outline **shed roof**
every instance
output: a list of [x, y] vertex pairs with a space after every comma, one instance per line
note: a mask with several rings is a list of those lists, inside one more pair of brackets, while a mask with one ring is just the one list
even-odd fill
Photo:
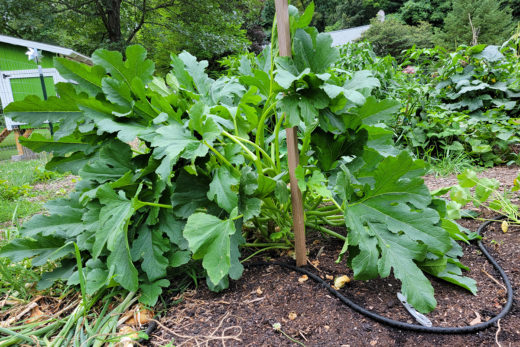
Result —
[[338, 46], [346, 44], [354, 41], [360, 38], [363, 33], [369, 29], [370, 25], [361, 26], [357, 27], [334, 31], [329, 32], [333, 40], [332, 46]]
[[88, 57], [67, 48], [47, 44], [28, 40], [21, 39], [3, 35], [0, 35], [0, 42], [1, 42], [23, 47], [40, 49], [40, 50], [54, 53], [66, 56], [74, 60], [89, 64], [92, 64], [91, 59]]

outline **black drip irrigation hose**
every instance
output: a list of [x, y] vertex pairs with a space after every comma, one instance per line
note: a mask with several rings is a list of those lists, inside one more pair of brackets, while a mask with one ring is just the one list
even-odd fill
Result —
[[[483, 254], [501, 275], [507, 289], [507, 302], [499, 314], [487, 321], [472, 326], [452, 327], [430, 327], [402, 322], [388, 318], [368, 310], [362, 307], [343, 295], [331, 286], [324, 280], [315, 274], [306, 269], [285, 263], [277, 262], [268, 262], [248, 264], [245, 266], [254, 266], [277, 265], [306, 275], [327, 289], [342, 302], [355, 311], [376, 321], [395, 328], [412, 331], [429, 333], [452, 334], [458, 334], [475, 332], [488, 328], [504, 317], [512, 309], [513, 299], [513, 291], [511, 283], [505, 272], [491, 255], [480, 240], [477, 244]], [[479, 226], [477, 232], [479, 235], [492, 223], [496, 220], [503, 219], [502, 215], [493, 220], [487, 221]]]
[[[505, 272], [490, 254], [480, 239], [477, 244], [482, 253], [501, 275], [507, 289], [507, 300], [506, 304], [498, 315], [485, 322], [471, 326], [453, 327], [430, 327], [402, 322], [388, 318], [368, 310], [362, 307], [343, 295], [331, 286], [324, 280], [309, 270], [289, 264], [280, 262], [260, 262], [244, 264], [245, 267], [277, 265], [306, 275], [327, 289], [342, 302], [355, 311], [376, 321], [395, 328], [412, 331], [420, 332], [446, 334], [459, 334], [476, 332], [490, 327], [505, 316], [511, 310], [513, 302], [513, 291], [511, 283]], [[504, 219], [504, 216], [499, 216], [492, 220], [487, 221], [480, 225], [476, 233], [480, 235], [489, 225], [497, 220]], [[153, 321], [146, 330], [147, 335], [151, 334], [157, 326]], [[144, 339], [141, 340], [138, 342], [143, 343]]]
[[142, 338], [141, 337], [138, 341], [139, 344], [145, 344], [149, 338], [152, 332], [156, 329], [157, 325], [158, 324], [154, 321], [151, 321], [145, 331], [145, 333], [148, 337], [148, 339]]

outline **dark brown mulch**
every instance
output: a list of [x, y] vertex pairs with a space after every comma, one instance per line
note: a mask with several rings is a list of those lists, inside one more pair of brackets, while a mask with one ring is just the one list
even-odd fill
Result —
[[[520, 346], [520, 307], [519, 303], [520, 279], [520, 229], [511, 227], [507, 233], [501, 232], [499, 224], [494, 223], [485, 234], [484, 243], [509, 276], [515, 291], [515, 300], [511, 312], [500, 321], [500, 331], [497, 325], [481, 332], [459, 335], [426, 334], [399, 330], [373, 321], [351, 310], [318, 284], [310, 280], [300, 282], [300, 274], [275, 266], [247, 268], [240, 280], [232, 283], [229, 289], [221, 293], [212, 293], [203, 284], [195, 291], [185, 293], [180, 304], [171, 307], [165, 316], [160, 319], [160, 324], [152, 336], [151, 345], [164, 345], [172, 340], [174, 345], [242, 346], [297, 346], [294, 342], [280, 332], [273, 329], [273, 323], [280, 323], [283, 331], [292, 338], [307, 346], [437, 346], [441, 345], [458, 346], [490, 346], [499, 343], [503, 346]], [[466, 326], [479, 317], [483, 322], [500, 312], [505, 302], [506, 295], [500, 276], [485, 259], [475, 244], [463, 246], [465, 254], [461, 261], [472, 269], [467, 275], [475, 279], [479, 289], [477, 296], [449, 283], [432, 279], [438, 306], [434, 311], [427, 315], [435, 326]], [[387, 317], [411, 323], [412, 319], [396, 298], [401, 283], [389, 276], [389, 278], [366, 281], [352, 281], [340, 290], [343, 294], [363, 306]], [[345, 275], [352, 276], [352, 272], [344, 264], [335, 262], [342, 245], [336, 241], [312, 236], [308, 239], [309, 258], [317, 268], [308, 267], [322, 277]], [[472, 230], [476, 230], [480, 221], [464, 220], [460, 223]], [[289, 261], [289, 256], [271, 253], [276, 260]]]

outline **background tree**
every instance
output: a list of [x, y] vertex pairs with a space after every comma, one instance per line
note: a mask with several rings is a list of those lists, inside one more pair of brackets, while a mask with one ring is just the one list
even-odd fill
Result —
[[247, 47], [246, 29], [245, 22], [251, 23], [248, 16], [258, 17], [262, 3], [261, 0], [212, 0], [200, 1], [178, 0], [41, 0], [36, 2], [29, 0], [1, 0], [0, 5], [1, 16], [0, 23], [0, 33], [21, 38], [66, 46], [88, 55], [98, 48], [106, 48], [124, 51], [125, 47], [132, 43], [140, 42], [154, 54], [162, 50], [169, 50], [163, 54], [169, 57], [169, 52], [188, 49], [199, 55], [204, 53], [203, 58], [215, 58], [222, 54], [240, 51]]
[[359, 0], [362, 1], [365, 6], [370, 6], [377, 9], [377, 10], [381, 10], [385, 11], [386, 14], [396, 13], [407, 0]]
[[399, 11], [399, 15], [407, 25], [417, 25], [421, 22], [427, 22], [435, 26], [442, 26], [447, 13], [452, 9], [452, 0], [409, 0], [403, 4]]
[[344, 0], [339, 2], [334, 10], [331, 17], [333, 24], [328, 27], [327, 30], [335, 30], [365, 25], [368, 24], [371, 19], [374, 18], [379, 10], [373, 4], [358, 0]]
[[21, 38], [24, 37], [39, 41], [49, 37], [48, 41], [55, 42], [57, 35], [55, 35], [53, 22], [56, 18], [56, 14], [51, 7], [45, 5], [42, 1], [24, 0], [2, 0], [0, 3], [0, 34]]
[[423, 22], [418, 26], [411, 26], [404, 23], [395, 18], [387, 18], [383, 23], [376, 19], [371, 20], [371, 27], [362, 35], [361, 40], [365, 39], [371, 42], [375, 53], [380, 56], [384, 56], [388, 54], [398, 58], [403, 50], [405, 50], [415, 45], [419, 48], [433, 47], [433, 34], [431, 25], [427, 23]]
[[246, 36], [246, 30], [241, 28], [245, 21], [236, 6], [236, 1], [222, 1], [222, 4], [214, 4], [210, 6], [207, 2], [200, 2], [194, 1], [188, 6], [163, 8], [152, 15], [150, 19], [150, 25], [146, 25], [140, 32], [136, 41], [146, 47], [151, 57], [156, 63], [159, 70], [166, 70], [170, 63], [170, 53], [186, 50], [200, 59], [209, 59], [213, 61], [218, 57], [235, 52], [245, 51], [250, 43]]
[[453, 49], [462, 44], [471, 44], [473, 37], [470, 22], [470, 17], [474, 28], [478, 31], [478, 43], [489, 44], [499, 44], [510, 37], [514, 26], [511, 13], [511, 10], [507, 4], [503, 5], [499, 1], [493, 0], [453, 0], [453, 9], [447, 15], [444, 23], [443, 30], [438, 36], [441, 42], [448, 48]]
[[511, 9], [511, 13], [515, 22], [519, 22], [520, 20], [520, 0], [503, 0], [501, 6], [501, 8], [509, 7]]

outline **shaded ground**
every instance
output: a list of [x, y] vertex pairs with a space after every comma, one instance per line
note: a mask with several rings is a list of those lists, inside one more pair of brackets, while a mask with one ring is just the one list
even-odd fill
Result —
[[[298, 345], [282, 333], [273, 329], [273, 323], [280, 323], [283, 331], [293, 339], [308, 346], [410, 346], [414, 345], [433, 346], [443, 345], [458, 346], [490, 346], [499, 343], [503, 346], [520, 346], [520, 309], [519, 304], [520, 278], [520, 229], [512, 228], [506, 233], [501, 232], [499, 224], [490, 227], [485, 236], [485, 244], [510, 277], [515, 291], [515, 299], [512, 311], [496, 326], [477, 333], [457, 335], [423, 334], [394, 329], [375, 322], [349, 309], [327, 291], [311, 280], [299, 281], [301, 275], [276, 266], [247, 268], [240, 280], [232, 283], [229, 290], [222, 293], [212, 293], [203, 284], [195, 291], [185, 293], [180, 304], [172, 306], [161, 320], [151, 339], [151, 345], [164, 345], [173, 340], [173, 345], [248, 346], [281, 346]], [[462, 261], [473, 270], [468, 275], [477, 281], [479, 292], [476, 297], [456, 286], [432, 279], [438, 303], [436, 310], [428, 315], [434, 326], [464, 326], [479, 320], [486, 321], [499, 312], [505, 302], [506, 294], [498, 274], [481, 254], [476, 245], [464, 245], [465, 254]], [[341, 290], [343, 294], [364, 307], [391, 318], [412, 323], [411, 318], [395, 296], [401, 285], [394, 278], [367, 281], [352, 281]], [[345, 274], [351, 277], [352, 273], [344, 264], [334, 263], [342, 245], [335, 240], [328, 240], [321, 237], [313, 239], [311, 234], [308, 241], [309, 257], [316, 268], [308, 267], [325, 279]], [[495, 168], [483, 174], [487, 177], [494, 177], [510, 185], [518, 172], [518, 168]], [[474, 231], [480, 222], [463, 219], [460, 223]], [[272, 253], [273, 260], [290, 261], [289, 256]], [[440, 178], [426, 178], [430, 187], [441, 183]], [[442, 187], [450, 180], [443, 179]]]

